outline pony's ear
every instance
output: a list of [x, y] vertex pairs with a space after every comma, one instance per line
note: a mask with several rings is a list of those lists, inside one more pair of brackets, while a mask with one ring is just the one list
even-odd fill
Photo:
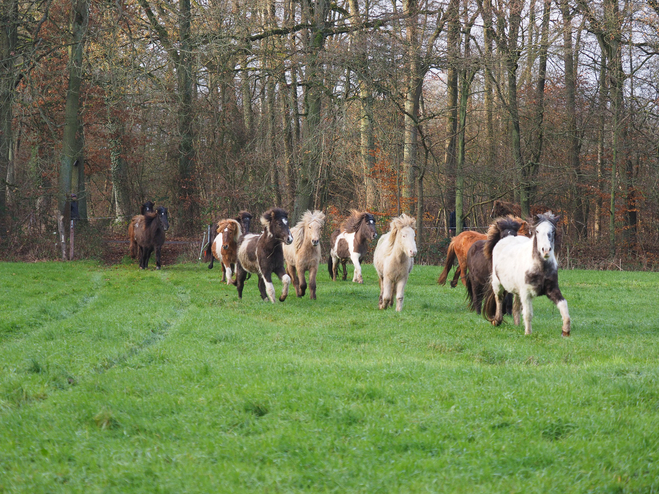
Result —
[[263, 226], [266, 227], [269, 225], [274, 218], [275, 213], [271, 210], [264, 212], [260, 219]]
[[561, 218], [561, 215], [558, 215], [554, 216], [550, 219], [554, 225], [555, 226], [557, 226]]

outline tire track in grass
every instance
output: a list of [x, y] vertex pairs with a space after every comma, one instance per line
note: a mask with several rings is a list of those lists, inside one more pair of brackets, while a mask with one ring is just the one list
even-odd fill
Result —
[[174, 311], [174, 318], [164, 321], [155, 328], [150, 330], [146, 337], [139, 343], [131, 347], [124, 352], [113, 358], [107, 358], [94, 369], [97, 374], [102, 374], [128, 361], [134, 357], [140, 354], [147, 349], [165, 340], [171, 328], [176, 326], [180, 320], [184, 317], [187, 312], [190, 305], [190, 295], [187, 289], [180, 285], [176, 285], [172, 284], [168, 273], [161, 271], [161, 278], [175, 289], [178, 302], [178, 306]]

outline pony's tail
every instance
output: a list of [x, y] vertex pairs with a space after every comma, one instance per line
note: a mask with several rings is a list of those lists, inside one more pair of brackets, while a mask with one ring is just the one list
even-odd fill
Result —
[[482, 314], [487, 320], [491, 322], [494, 320], [496, 313], [496, 297], [492, 287], [491, 283], [488, 283], [484, 294]]
[[333, 279], [333, 263], [331, 253], [328, 257], [328, 262], [327, 262], [330, 279]]
[[456, 258], [456, 255], [453, 243], [452, 242], [449, 246], [447, 253], [447, 257], [445, 263], [444, 268], [439, 277], [437, 283], [441, 285], [445, 285], [448, 275], [453, 265]]
[[[214, 239], [209, 236], [209, 239], [207, 244], [204, 250], [204, 262], [210, 262], [214, 260], [214, 258], [212, 252], [212, 247]], [[212, 236], [213, 230], [213, 226], [212, 224], [210, 226], [211, 234]], [[210, 269], [212, 269], [212, 266], [209, 266]]]

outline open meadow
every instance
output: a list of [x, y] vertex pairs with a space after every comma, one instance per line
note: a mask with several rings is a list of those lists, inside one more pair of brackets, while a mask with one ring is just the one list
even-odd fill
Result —
[[[499, 328], [466, 309], [463, 287], [437, 286], [438, 266], [415, 266], [409, 278], [403, 312], [378, 311], [378, 281], [372, 265], [364, 265], [364, 285], [330, 281], [324, 264], [318, 275], [318, 300], [296, 299], [294, 291], [284, 303], [261, 302], [255, 275], [247, 281], [241, 302], [234, 287], [220, 283], [220, 269], [208, 270], [204, 264], [165, 265], [162, 271], [139, 271], [133, 262], [107, 266], [94, 262], [0, 263], [0, 492], [165, 492], [351, 492], [566, 493], [659, 492], [659, 273], [641, 272], [559, 271], [559, 281], [572, 317], [572, 338], [561, 338], [561, 314], [545, 296], [534, 300], [533, 335], [527, 336], [507, 318]], [[282, 283], [274, 281], [278, 296]]]

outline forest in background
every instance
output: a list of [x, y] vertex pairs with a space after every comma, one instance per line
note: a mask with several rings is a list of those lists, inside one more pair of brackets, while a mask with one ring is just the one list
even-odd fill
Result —
[[389, 0], [244, 0], [240, 1], [96, 0], [0, 0], [0, 227], [3, 249], [28, 252], [36, 238], [52, 243], [58, 217], [69, 220], [71, 199], [76, 200], [83, 228], [95, 225], [102, 235], [121, 232], [146, 199], [167, 206], [175, 235], [199, 238], [209, 222], [245, 209], [257, 214], [276, 204], [287, 209], [294, 220], [311, 207], [325, 210], [334, 224], [351, 208], [368, 209], [384, 220], [403, 211], [418, 217], [420, 253], [445, 244], [452, 211], [459, 229], [486, 227], [494, 199], [517, 203], [525, 218], [535, 205], [562, 214], [565, 246], [574, 256], [602, 260], [598, 267], [611, 266], [612, 259], [630, 259], [643, 269], [659, 266], [658, 232], [659, 130], [659, 5], [656, 0]]

